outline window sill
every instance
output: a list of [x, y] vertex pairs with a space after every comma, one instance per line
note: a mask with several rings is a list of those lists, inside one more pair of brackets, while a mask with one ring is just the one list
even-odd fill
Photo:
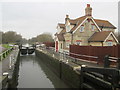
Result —
[[84, 33], [84, 31], [80, 31], [80, 33]]

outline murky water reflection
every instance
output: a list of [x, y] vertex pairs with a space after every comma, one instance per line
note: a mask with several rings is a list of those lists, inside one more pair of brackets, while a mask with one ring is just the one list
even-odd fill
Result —
[[25, 56], [20, 56], [19, 74], [18, 80], [18, 84], [17, 88], [69, 88], [66, 84], [55, 75], [39, 58], [34, 55], [27, 55]]

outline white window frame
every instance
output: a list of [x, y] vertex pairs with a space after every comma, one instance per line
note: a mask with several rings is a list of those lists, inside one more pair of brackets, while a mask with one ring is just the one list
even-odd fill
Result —
[[76, 42], [76, 45], [81, 45], [81, 44], [80, 40], [79, 42]]
[[60, 49], [63, 49], [63, 45], [62, 42], [60, 47], [62, 48]]
[[113, 46], [113, 42], [109, 41], [107, 42], [108, 46]]
[[66, 47], [69, 48], [70, 43], [68, 42], [66, 42]]
[[95, 30], [95, 26], [93, 25], [91, 25], [92, 32], [93, 31]]
[[84, 26], [80, 26], [80, 32], [83, 32], [84, 30]]

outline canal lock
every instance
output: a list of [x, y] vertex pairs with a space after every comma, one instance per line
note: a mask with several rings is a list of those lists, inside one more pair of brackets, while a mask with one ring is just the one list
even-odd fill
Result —
[[[18, 57], [17, 62], [16, 62], [15, 68], [11, 79], [9, 79], [9, 85], [8, 86], [9, 89], [12, 89], [12, 88], [71, 88], [61, 80], [56, 74], [53, 73], [53, 72], [49, 69], [49, 67], [46, 66], [46, 64], [44, 62], [42, 62], [42, 60], [41, 60], [42, 58], [39, 57], [39, 58], [35, 54], [34, 52], [32, 55], [21, 55], [20, 53]], [[33, 75], [29, 77], [29, 76], [23, 77], [25, 73], [26, 72]], [[41, 77], [44, 78], [45, 81], [43, 81], [43, 79], [40, 79]], [[31, 71], [35, 71], [33, 73], [35, 73], [35, 74], [32, 74], [32, 72]], [[24, 78], [26, 81], [22, 81], [23, 79], [21, 79]], [[30, 78], [28, 80], [26, 79], [28, 77]], [[29, 83], [29, 82], [33, 82], [33, 84]], [[38, 75], [38, 74], [43, 74], [43, 75]], [[34, 81], [37, 81], [37, 82], [34, 82]], [[25, 83], [28, 83], [25, 85]], [[36, 84], [36, 85], [33, 85], [33, 84]], [[25, 71], [25, 69], [27, 70]], [[30, 71], [31, 73], [29, 73]], [[45, 82], [44, 84], [43, 82]], [[29, 81], [32, 80], [32, 81]], [[28, 82], [25, 82], [28, 81]], [[36, 74], [36, 76], [35, 75]], [[29, 65], [30, 64], [30, 65]], [[28, 71], [28, 72], [27, 72]], [[24, 74], [23, 74], [24, 73]], [[27, 74], [28, 75], [28, 74]], [[41, 81], [42, 81], [42, 82]], [[43, 85], [42, 84], [43, 84]], [[45, 85], [46, 84], [46, 85]], [[41, 85], [42, 85], [42, 86]], [[41, 86], [41, 87], [40, 87]], [[44, 86], [44, 87], [43, 87]]]

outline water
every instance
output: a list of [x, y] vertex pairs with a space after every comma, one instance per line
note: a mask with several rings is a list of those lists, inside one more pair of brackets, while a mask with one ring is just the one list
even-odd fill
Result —
[[60, 79], [58, 78], [60, 77], [58, 77], [43, 63], [40, 58], [39, 58], [34, 55], [28, 55], [24, 56], [20, 56], [20, 60], [19, 71], [18, 75], [19, 75], [18, 79], [18, 83], [17, 88], [70, 88]]

